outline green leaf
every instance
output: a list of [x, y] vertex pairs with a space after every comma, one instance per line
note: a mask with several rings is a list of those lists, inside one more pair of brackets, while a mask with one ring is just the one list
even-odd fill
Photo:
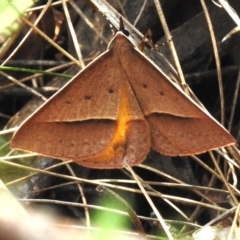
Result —
[[0, 34], [3, 35], [8, 36], [10, 35], [19, 28], [19, 23], [15, 22], [19, 17], [21, 15], [25, 12], [25, 10], [29, 8], [36, 0], [0, 0]]

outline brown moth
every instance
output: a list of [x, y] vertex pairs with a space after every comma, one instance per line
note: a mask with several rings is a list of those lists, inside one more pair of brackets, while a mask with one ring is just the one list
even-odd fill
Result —
[[111, 41], [106, 51], [98, 57], [90, 64], [76, 75], [73, 79], [54, 95], [25, 121], [15, 133], [11, 142], [11, 148], [35, 152], [45, 156], [67, 160], [71, 160], [86, 167], [103, 169], [112, 168], [121, 168], [127, 165], [136, 165], [143, 162], [151, 148], [164, 155], [179, 156], [197, 154], [236, 143], [235, 139], [215, 120], [188, 97], [182, 90], [175, 86], [162, 71], [147, 58], [142, 53], [122, 32], [118, 32]]

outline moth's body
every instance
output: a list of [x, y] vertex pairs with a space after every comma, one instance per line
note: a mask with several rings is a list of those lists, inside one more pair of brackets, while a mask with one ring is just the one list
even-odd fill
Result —
[[151, 147], [162, 154], [174, 156], [195, 154], [234, 143], [235, 141], [229, 133], [170, 82], [165, 75], [142, 54], [126, 36], [118, 32], [111, 42], [108, 49], [74, 78], [22, 124], [12, 139], [11, 147], [39, 153], [43, 155], [68, 160], [72, 160], [84, 166], [96, 168], [121, 168], [127, 165], [137, 165], [144, 160]]

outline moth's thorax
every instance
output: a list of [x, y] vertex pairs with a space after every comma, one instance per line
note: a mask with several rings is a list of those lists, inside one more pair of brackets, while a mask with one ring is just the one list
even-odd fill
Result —
[[[108, 47], [108, 50], [111, 51], [111, 52], [114, 57], [113, 59], [117, 59], [115, 60], [118, 61], [123, 68], [124, 70], [130, 63], [130, 59], [132, 59], [135, 46], [123, 33], [119, 32], [118, 32], [110, 43]], [[130, 55], [132, 55], [132, 57], [127, 57]]]
[[115, 49], [113, 50], [119, 51], [123, 49], [128, 49], [128, 50], [134, 47], [133, 43], [121, 32], [118, 32], [115, 36], [111, 41], [108, 46], [109, 51], [111, 49]]

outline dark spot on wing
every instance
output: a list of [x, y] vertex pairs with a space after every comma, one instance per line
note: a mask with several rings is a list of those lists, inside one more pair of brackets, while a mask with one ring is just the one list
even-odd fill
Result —
[[86, 100], [90, 100], [91, 98], [91, 96], [89, 95], [85, 95], [84, 98]]
[[114, 89], [113, 88], [109, 88], [111, 89], [108, 89], [108, 91], [110, 94], [114, 93]]

